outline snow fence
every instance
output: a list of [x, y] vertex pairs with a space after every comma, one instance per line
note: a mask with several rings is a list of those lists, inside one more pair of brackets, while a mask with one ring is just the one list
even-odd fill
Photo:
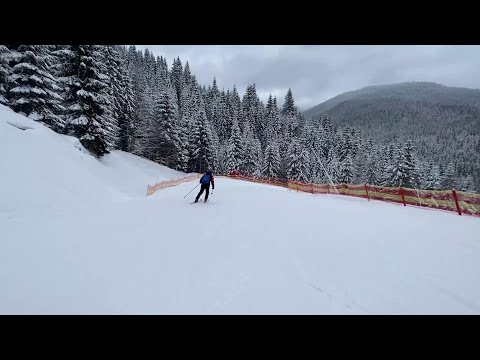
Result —
[[193, 174], [182, 178], [174, 179], [160, 182], [153, 185], [147, 185], [147, 196], [150, 195], [154, 194], [158, 190], [178, 185], [178, 184], [191, 181], [200, 178], [201, 174]]
[[453, 190], [427, 190], [404, 188], [400, 187], [396, 188], [368, 185], [338, 184], [334, 186], [330, 184], [319, 184], [305, 183], [287, 180], [252, 177], [241, 175], [236, 176], [224, 175], [229, 177], [247, 181], [284, 187], [292, 190], [315, 194], [336, 194], [390, 202], [413, 206], [417, 206], [456, 212], [460, 215], [464, 214], [480, 216], [480, 194], [469, 193]]
[[[215, 177], [224, 177], [258, 183], [283, 187], [291, 190], [314, 194], [337, 194], [375, 200], [397, 203], [399, 204], [437, 209], [456, 212], [460, 215], [465, 214], [476, 216], [480, 216], [480, 194], [469, 193], [453, 190], [427, 190], [404, 188], [400, 187], [396, 188], [368, 185], [338, 184], [334, 186], [330, 184], [321, 184], [305, 183], [283, 179], [277, 179], [247, 176], [243, 174], [236, 175], [220, 174]], [[182, 178], [165, 181], [147, 187], [147, 196], [153, 194], [158, 190], [194, 180], [200, 178], [203, 174], [193, 174]]]

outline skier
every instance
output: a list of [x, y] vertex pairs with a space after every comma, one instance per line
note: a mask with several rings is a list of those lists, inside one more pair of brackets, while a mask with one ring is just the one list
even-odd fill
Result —
[[205, 197], [204, 202], [207, 202], [208, 200], [210, 185], [211, 182], [212, 186], [212, 191], [214, 188], [214, 178], [212, 173], [213, 172], [209, 170], [204, 174], [200, 180], [201, 186], [201, 187], [200, 191], [196, 197], [195, 202], [196, 203], [199, 199], [203, 192], [206, 190], [206, 194]]

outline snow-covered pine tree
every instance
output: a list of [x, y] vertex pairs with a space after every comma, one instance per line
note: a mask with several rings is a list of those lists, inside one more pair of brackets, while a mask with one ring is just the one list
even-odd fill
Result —
[[424, 189], [433, 190], [437, 190], [441, 189], [441, 184], [440, 167], [432, 162], [431, 162], [426, 170], [425, 179], [423, 186]]
[[231, 114], [229, 108], [228, 99], [228, 95], [222, 92], [220, 96], [218, 112], [218, 123], [216, 127], [219, 139], [222, 142], [226, 141], [229, 137], [231, 130], [232, 123]]
[[258, 102], [259, 100], [256, 93], [256, 89], [255, 84], [248, 86], [242, 100], [241, 107], [241, 114], [239, 124], [241, 131], [244, 131], [247, 124], [251, 126], [255, 130], [257, 125], [258, 119]]
[[335, 184], [339, 182], [340, 164], [339, 160], [335, 151], [331, 151], [328, 156], [327, 161], [326, 170], [328, 174], [327, 179], [329, 176], [329, 182], [331, 181], [330, 180]]
[[228, 174], [227, 159], [227, 143], [225, 142], [220, 142], [220, 144], [217, 153], [218, 158], [217, 161], [218, 162], [217, 173], [222, 174]]
[[212, 153], [211, 160], [212, 164], [210, 170], [214, 171], [218, 173], [219, 166], [220, 150], [220, 141], [217, 132], [214, 127], [213, 124], [209, 123], [211, 129], [210, 131], [212, 135]]
[[72, 54], [70, 49], [71, 45], [51, 45], [51, 53], [54, 58], [53, 64], [49, 68], [52, 74], [56, 77], [58, 81], [57, 85], [61, 88], [60, 94], [62, 98], [65, 93], [64, 85], [62, 81], [62, 77], [64, 73], [64, 68], [68, 61], [70, 55]]
[[461, 191], [465, 192], [474, 193], [475, 191], [475, 186], [474, 182], [473, 177], [472, 175], [468, 175], [464, 178], [463, 178], [459, 185], [460, 192]]
[[398, 156], [399, 150], [394, 144], [391, 144], [382, 148], [382, 152], [379, 161], [379, 170], [381, 185], [387, 187], [391, 186], [391, 180], [395, 165], [396, 161], [396, 157]]
[[[236, 121], [238, 126], [240, 127], [241, 118], [243, 117], [242, 112], [242, 105], [240, 97], [238, 93], [235, 85], [234, 85], [229, 102], [230, 106], [230, 107], [232, 126], [234, 121]], [[231, 134], [231, 128], [227, 130], [227, 134]]]
[[[179, 171], [188, 172], [189, 154], [189, 134], [190, 122], [185, 120], [185, 117], [182, 115], [179, 122], [179, 134], [178, 134], [180, 142], [180, 147], [178, 155], [176, 160], [176, 164], [175, 169]], [[184, 105], [185, 107], [185, 102]]]
[[100, 46], [102, 54], [102, 61], [103, 69], [100, 70], [104, 73], [104, 77], [103, 81], [107, 84], [106, 94], [108, 101], [108, 103], [105, 109], [105, 138], [109, 149], [116, 149], [119, 143], [119, 135], [120, 131], [119, 124], [119, 119], [122, 113], [122, 103], [124, 100], [125, 85], [123, 82], [122, 69], [120, 55], [114, 46], [110, 45]]
[[180, 109], [183, 106], [181, 97], [183, 85], [184, 75], [183, 67], [181, 61], [179, 57], [176, 57], [178, 58], [174, 60], [170, 74], [170, 83], [172, 84], [174, 91], [175, 89], [175, 94], [177, 98], [177, 103]]
[[334, 151], [338, 159], [337, 174], [337, 181], [341, 183], [348, 183], [352, 181], [354, 173], [353, 162], [353, 144], [350, 135], [350, 131], [348, 127], [340, 130], [335, 133], [334, 142]]
[[317, 173], [319, 169], [318, 158], [320, 151], [319, 152], [318, 131], [317, 124], [316, 120], [312, 119], [302, 127], [302, 131], [299, 138], [304, 148], [309, 154], [309, 162], [308, 167], [309, 171], [308, 174], [308, 178], [313, 182], [317, 177]]
[[370, 139], [363, 143], [361, 136], [361, 133], [356, 133], [354, 141], [358, 143], [356, 146], [356, 154], [353, 158], [354, 177], [352, 181], [355, 184], [365, 184], [366, 180], [365, 176], [368, 158], [373, 156], [372, 152], [373, 150], [373, 143]]
[[409, 188], [418, 188], [419, 184], [419, 176], [417, 168], [416, 161], [415, 157], [413, 153], [413, 142], [410, 140], [408, 140], [405, 145], [403, 149], [404, 156], [403, 156], [405, 163], [406, 176], [405, 181], [403, 186]]
[[242, 170], [251, 175], [258, 175], [261, 171], [261, 163], [262, 159], [261, 152], [261, 146], [258, 139], [256, 139], [251, 128], [249, 124], [245, 124], [245, 129], [243, 135], [242, 145], [243, 153], [242, 157], [243, 161], [242, 166], [241, 165]]
[[220, 93], [216, 82], [216, 78], [214, 77], [212, 86], [208, 90], [205, 98], [206, 112], [207, 118], [216, 128], [218, 125], [218, 102], [220, 95]]
[[342, 183], [349, 184], [353, 182], [354, 176], [354, 172], [353, 161], [350, 154], [347, 154], [343, 161], [342, 161], [340, 165], [339, 182]]
[[288, 169], [287, 159], [289, 155], [289, 148], [292, 143], [295, 139], [291, 133], [289, 132], [289, 128], [286, 123], [286, 119], [284, 115], [280, 115], [281, 128], [280, 133], [278, 139], [279, 150], [281, 159], [281, 177], [286, 179], [287, 175]]
[[0, 45], [0, 104], [8, 105], [8, 101], [6, 96], [10, 86], [9, 80], [8, 80], [11, 73], [11, 68], [9, 64], [10, 60], [10, 49], [4, 45]]
[[49, 46], [43, 45], [20, 45], [17, 50], [18, 56], [16, 56], [12, 70], [12, 74], [8, 77], [8, 81], [14, 84], [8, 91], [7, 98], [11, 108], [15, 111], [32, 119], [43, 123], [55, 131], [61, 132], [65, 124], [63, 119], [59, 115], [65, 110], [61, 104], [63, 100], [58, 93], [60, 89], [57, 84], [57, 80], [50, 70], [50, 66], [54, 64], [55, 59], [50, 50]]
[[267, 129], [265, 121], [265, 107], [258, 97], [257, 96], [256, 108], [255, 127], [253, 128], [255, 136], [260, 142], [262, 148], [263, 146], [263, 149], [266, 145], [266, 135]]
[[190, 161], [193, 171], [199, 172], [201, 173], [213, 168], [215, 160], [215, 151], [213, 148], [213, 135], [211, 132], [211, 126], [207, 119], [205, 112], [205, 105], [198, 88], [194, 86], [192, 97], [192, 115], [193, 119], [192, 124], [192, 131], [190, 157]]
[[181, 103], [182, 105], [179, 109], [179, 115], [180, 119], [179, 124], [180, 152], [177, 161], [176, 169], [183, 171], [193, 171], [192, 165], [193, 161], [189, 158], [192, 154], [193, 132], [192, 133], [196, 101], [193, 97], [194, 89], [198, 87], [195, 77], [191, 75], [189, 65], [187, 61], [183, 75], [183, 84], [181, 96]]
[[285, 97], [284, 103], [282, 109], [282, 114], [285, 115], [289, 114], [293, 115], [296, 114], [297, 110], [295, 106], [292, 92], [290, 88], [289, 88]]
[[278, 178], [280, 173], [280, 156], [278, 146], [276, 141], [272, 140], [267, 146], [265, 150], [265, 155], [262, 172], [264, 176], [271, 178]]
[[192, 83], [194, 82], [193, 78], [188, 61], [187, 61], [182, 75], [183, 79], [182, 80], [182, 90], [180, 95], [180, 99], [178, 105], [180, 118], [183, 114], [183, 111], [188, 107], [188, 103], [191, 96], [192, 90]]
[[309, 180], [308, 175], [309, 155], [302, 145], [299, 139], [294, 139], [288, 149], [287, 162], [287, 179], [291, 180], [303, 182], [308, 182]]
[[455, 168], [454, 164], [452, 162], [448, 163], [443, 172], [441, 176], [442, 178], [442, 189], [449, 190], [453, 188], [454, 188], [455, 180]]
[[241, 166], [243, 162], [242, 153], [243, 155], [242, 141], [242, 137], [238, 123], [235, 119], [233, 122], [231, 135], [227, 147], [227, 168], [228, 172], [235, 170], [241, 170]]
[[418, 180], [418, 184], [417, 188], [425, 189], [425, 184], [427, 181], [427, 179], [429, 171], [429, 165], [426, 161], [418, 160], [420, 161], [416, 161], [416, 168], [418, 177], [417, 182]]
[[373, 146], [368, 148], [369, 152], [366, 157], [364, 169], [364, 173], [363, 178], [365, 183], [370, 185], [379, 186], [381, 185], [379, 166], [379, 162], [378, 151]]
[[355, 155], [355, 149], [354, 140], [351, 135], [352, 129], [351, 127], [345, 127], [338, 134], [336, 142], [337, 144], [337, 151], [340, 163], [341, 162], [342, 164], [349, 155], [352, 160]]
[[180, 131], [178, 121], [178, 109], [175, 91], [171, 85], [168, 82], [167, 85], [159, 94], [154, 106], [155, 121], [158, 125], [156, 129], [158, 131], [156, 140], [158, 148], [156, 161], [166, 166], [173, 168], [177, 165], [178, 156], [181, 151]]
[[329, 117], [328, 116], [324, 116], [319, 119], [320, 123], [319, 128], [320, 128], [319, 135], [319, 139], [321, 151], [322, 158], [328, 159], [330, 152], [334, 152], [334, 146], [333, 142], [334, 136], [334, 128]]
[[254, 139], [252, 150], [253, 154], [254, 154], [254, 158], [256, 161], [256, 165], [253, 173], [254, 175], [255, 176], [260, 177], [262, 174], [263, 165], [264, 161], [264, 154], [262, 150], [262, 146], [260, 140], [258, 139]]
[[293, 97], [291, 89], [289, 88], [285, 97], [284, 103], [281, 111], [283, 119], [284, 133], [288, 138], [292, 138], [293, 136], [298, 134], [299, 121], [299, 117], [296, 106], [295, 106]]
[[105, 136], [105, 109], [108, 104], [108, 99], [105, 92], [107, 87], [102, 72], [100, 48], [96, 45], [71, 45], [71, 55], [66, 65], [64, 77], [66, 82], [66, 103], [67, 107], [66, 116], [68, 133], [78, 138], [84, 147], [96, 155], [101, 156], [108, 152]]
[[418, 188], [418, 177], [414, 158], [412, 153], [412, 149], [411, 142], [407, 142], [403, 148], [399, 150], [395, 160], [394, 165], [391, 169], [389, 186], [394, 187]]
[[158, 156], [158, 141], [159, 125], [155, 117], [155, 106], [156, 94], [158, 97], [158, 92], [155, 92], [147, 83], [145, 78], [143, 78], [142, 84], [140, 92], [140, 97], [138, 109], [138, 121], [136, 133], [136, 153], [149, 159], [154, 161]]
[[277, 104], [277, 100], [276, 96], [273, 97], [272, 112], [272, 123], [271, 121], [273, 131], [277, 138], [281, 136], [282, 126], [280, 115], [280, 111]]
[[137, 105], [136, 101], [137, 99], [134, 93], [133, 83], [131, 77], [131, 76], [122, 59], [120, 63], [120, 68], [121, 78], [119, 99], [118, 128], [119, 128], [118, 135], [118, 142], [117, 146], [120, 150], [129, 152], [133, 151], [136, 126], [136, 115]]
[[273, 99], [271, 94], [270, 94], [265, 108], [264, 121], [265, 130], [264, 135], [264, 142], [267, 147], [269, 145], [272, 140], [278, 136], [279, 135], [275, 133], [275, 115], [273, 107]]

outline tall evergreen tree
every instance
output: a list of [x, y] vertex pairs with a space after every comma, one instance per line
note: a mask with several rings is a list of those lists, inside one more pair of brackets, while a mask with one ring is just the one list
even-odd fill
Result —
[[277, 105], [276, 97], [273, 97], [272, 101], [271, 106], [267, 111], [267, 135], [266, 141], [271, 141], [273, 138], [278, 139], [281, 135], [281, 129], [280, 112]]
[[449, 162], [444, 168], [441, 174], [442, 182], [441, 181], [442, 187], [442, 189], [450, 189], [454, 188], [455, 182], [455, 167], [453, 163]]
[[255, 84], [248, 86], [242, 100], [241, 107], [241, 114], [239, 122], [240, 128], [243, 132], [247, 124], [253, 128], [253, 129], [257, 129], [258, 118], [259, 114], [258, 109], [258, 104], [259, 100], [257, 95], [256, 90]]
[[228, 95], [222, 92], [220, 96], [218, 111], [218, 120], [216, 128], [218, 133], [219, 139], [222, 142], [228, 139], [231, 131], [232, 121], [231, 114], [229, 108], [228, 99]]
[[415, 160], [412, 153], [412, 147], [411, 142], [407, 142], [403, 149], [399, 150], [394, 165], [391, 169], [390, 180], [390, 186], [397, 187], [418, 188], [418, 176], [415, 164]]
[[65, 108], [60, 104], [63, 100], [58, 93], [60, 89], [57, 84], [57, 80], [51, 73], [49, 68], [54, 62], [55, 58], [51, 53], [49, 47], [44, 45], [20, 45], [17, 50], [19, 56], [15, 58], [15, 64], [12, 69], [12, 74], [7, 78], [13, 84], [8, 93], [8, 100], [11, 107], [14, 111], [33, 119], [41, 122], [56, 131], [61, 131], [64, 126], [64, 121], [59, 115]]
[[325, 167], [326, 173], [327, 178], [333, 182], [333, 183], [337, 183], [339, 181], [340, 167], [340, 163], [338, 158], [336, 154], [336, 152], [332, 151], [331, 153], [330, 151], [327, 161], [327, 166]]
[[285, 99], [282, 110], [282, 114], [285, 115], [296, 115], [297, 111], [296, 107], [295, 106], [292, 92], [290, 88], [289, 88], [285, 97]]
[[382, 152], [382, 156], [379, 161], [380, 175], [381, 186], [391, 186], [391, 178], [394, 171], [395, 164], [396, 160], [395, 158], [399, 151], [392, 143], [388, 147], [383, 147]]
[[475, 191], [475, 185], [474, 180], [472, 175], [468, 175], [462, 179], [458, 187], [461, 191], [466, 192], [474, 193]]
[[181, 97], [183, 85], [184, 75], [183, 67], [181, 61], [179, 57], [178, 57], [174, 61], [170, 75], [170, 81], [175, 91], [175, 92], [177, 99], [177, 103], [180, 109], [183, 105], [181, 101]]
[[289, 180], [304, 182], [309, 182], [308, 174], [308, 170], [309, 158], [307, 151], [303, 147], [299, 140], [294, 140], [289, 147], [288, 151], [287, 164], [287, 176]]
[[124, 94], [126, 90], [122, 73], [122, 69], [120, 55], [113, 45], [107, 45], [105, 46], [100, 46], [103, 58], [101, 59], [102, 65], [101, 71], [105, 74], [103, 80], [107, 85], [106, 92], [106, 96], [108, 100], [108, 104], [105, 108], [105, 128], [106, 132], [105, 137], [106, 142], [109, 149], [116, 149], [119, 143], [119, 135], [120, 131], [119, 124], [119, 119], [123, 110], [122, 102], [124, 101], [125, 96]]
[[187, 60], [182, 76], [182, 88], [178, 105], [179, 111], [179, 115], [182, 116], [184, 109], [188, 108], [188, 104], [192, 91], [192, 84], [194, 83], [194, 79], [191, 73], [190, 68], [188, 61]]
[[212, 86], [208, 88], [207, 93], [205, 98], [206, 110], [207, 119], [215, 126], [219, 125], [218, 124], [218, 102], [220, 94], [216, 81], [216, 78], [214, 77]]
[[215, 162], [215, 149], [213, 149], [213, 135], [211, 131], [211, 126], [207, 119], [205, 111], [205, 105], [201, 95], [197, 87], [194, 87], [192, 97], [192, 115], [193, 113], [192, 130], [190, 160], [193, 170], [197, 172], [204, 172], [213, 167]]
[[240, 170], [243, 162], [242, 153], [243, 155], [243, 147], [241, 133], [238, 123], [235, 119], [232, 126], [232, 130], [230, 138], [228, 142], [227, 151], [227, 169], [229, 172], [233, 170]]
[[408, 140], [403, 149], [406, 173], [405, 183], [403, 186], [411, 188], [417, 188], [419, 185], [419, 176], [416, 164], [416, 160], [413, 153], [413, 144], [411, 140]]
[[280, 171], [280, 158], [278, 146], [273, 140], [272, 142], [268, 144], [265, 150], [265, 157], [262, 172], [264, 176], [271, 178], [278, 178]]
[[432, 161], [429, 165], [423, 186], [424, 189], [432, 190], [436, 190], [441, 189], [441, 182], [440, 169], [438, 165], [435, 165]]
[[177, 159], [181, 150], [180, 130], [178, 122], [178, 110], [175, 91], [168, 83], [167, 86], [160, 93], [156, 100], [154, 109], [157, 135], [157, 142], [158, 150], [156, 160], [160, 163], [173, 168], [177, 165]]
[[284, 102], [282, 109], [282, 113], [283, 133], [287, 138], [291, 138], [298, 133], [297, 131], [299, 124], [298, 113], [296, 107], [294, 103], [293, 97], [291, 89], [288, 89]]
[[366, 160], [364, 170], [364, 174], [363, 178], [365, 183], [370, 185], [379, 186], [381, 185], [381, 178], [379, 174], [380, 173], [379, 166], [379, 162], [378, 151], [371, 146], [368, 150], [369, 150], [369, 154], [366, 156]]
[[0, 104], [8, 105], [8, 101], [6, 95], [9, 88], [9, 77], [11, 74], [11, 69], [9, 64], [10, 60], [10, 49], [4, 45], [0, 45]]
[[243, 136], [243, 146], [242, 144], [243, 152], [243, 157], [242, 169], [249, 174], [254, 175], [259, 175], [261, 172], [261, 164], [262, 160], [261, 147], [259, 140], [255, 138], [255, 137], [250, 126], [247, 123]]
[[121, 79], [119, 108], [118, 119], [118, 142], [117, 146], [120, 150], [127, 151], [133, 151], [136, 126], [135, 117], [137, 106], [132, 80], [130, 74], [122, 61], [121, 66]]
[[96, 45], [73, 45], [71, 48], [71, 55], [68, 63], [65, 68], [64, 78], [66, 79], [67, 91], [66, 99], [67, 109], [67, 129], [70, 134], [78, 137], [83, 146], [98, 156], [108, 153], [105, 135], [105, 109], [108, 104], [108, 99], [106, 95], [106, 91], [107, 85], [104, 80], [104, 74], [101, 73], [101, 66], [99, 62], [101, 58], [100, 48]]
[[354, 173], [353, 162], [350, 154], [347, 154], [343, 161], [341, 161], [339, 177], [339, 182], [347, 184], [352, 183], [354, 178]]

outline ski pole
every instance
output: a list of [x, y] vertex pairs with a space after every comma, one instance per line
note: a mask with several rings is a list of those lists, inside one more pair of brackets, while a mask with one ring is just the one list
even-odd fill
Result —
[[198, 185], [194, 188], [188, 193], [183, 197], [185, 198], [187, 196], [201, 184], [199, 183], [200, 184], [196, 184]]

